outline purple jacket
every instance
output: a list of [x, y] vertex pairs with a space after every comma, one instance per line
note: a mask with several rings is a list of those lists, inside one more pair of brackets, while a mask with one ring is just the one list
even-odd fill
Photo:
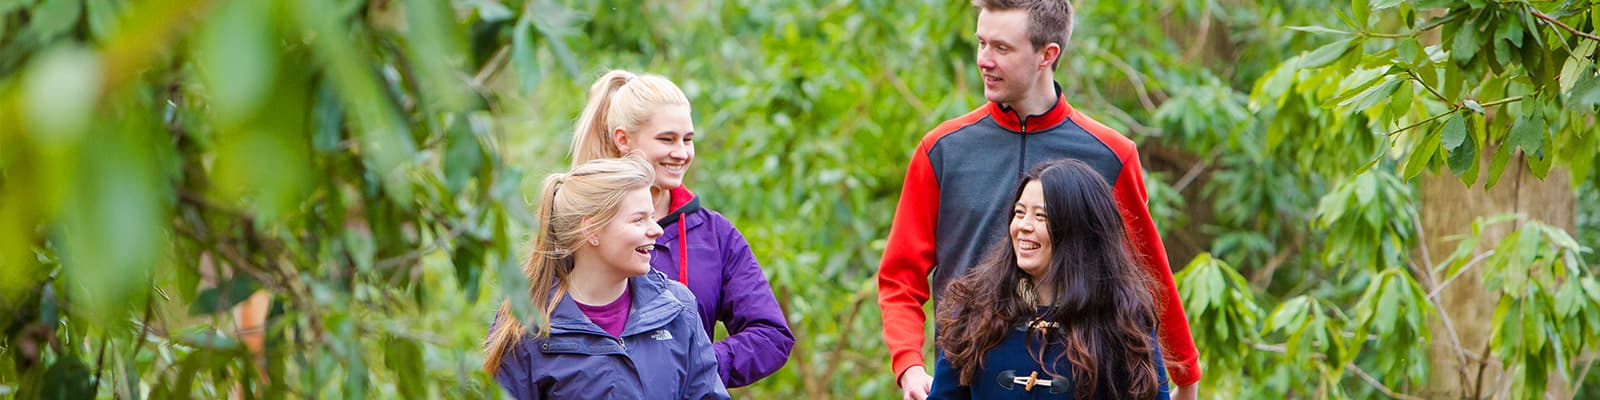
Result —
[[717, 375], [708, 337], [702, 329], [698, 315], [690, 306], [694, 297], [681, 285], [670, 281], [660, 272], [652, 272], [629, 279], [634, 302], [621, 337], [610, 335], [591, 322], [581, 311], [569, 295], [562, 298], [551, 315], [550, 335], [542, 340], [528, 336], [504, 355], [494, 379], [516, 399], [729, 399], [729, 394]]
[[702, 208], [692, 192], [682, 186], [672, 190], [670, 207], [673, 211], [658, 221], [664, 231], [652, 253], [651, 265], [671, 279], [686, 283], [696, 297], [705, 333], [712, 337], [716, 321], [722, 321], [729, 335], [714, 345], [719, 375], [729, 388], [746, 386], [777, 371], [786, 363], [795, 340], [768, 282], [744, 237], [727, 219], [717, 212]]

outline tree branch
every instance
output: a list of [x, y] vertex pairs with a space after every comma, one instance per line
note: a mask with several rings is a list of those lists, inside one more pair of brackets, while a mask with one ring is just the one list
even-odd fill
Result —
[[1419, 83], [1429, 92], [1441, 101], [1445, 103], [1449, 103], [1452, 102], [1437, 91], [1437, 90], [1430, 86], [1417, 75], [1414, 70], [1407, 69], [1407, 73], [1411, 76], [1411, 79]]
[[1579, 31], [1556, 19], [1541, 12], [1530, 4], [1523, 3], [1528, 12], [1539, 18], [1566, 30], [1573, 34], [1593, 41], [1600, 42], [1600, 36], [1595, 36], [1595, 35]]

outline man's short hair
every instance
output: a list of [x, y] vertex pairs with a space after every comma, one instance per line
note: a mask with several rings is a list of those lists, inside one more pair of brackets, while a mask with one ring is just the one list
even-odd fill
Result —
[[1022, 9], [1027, 13], [1029, 23], [1027, 33], [1029, 40], [1036, 50], [1040, 49], [1052, 42], [1065, 47], [1071, 35], [1073, 27], [1073, 8], [1070, 0], [972, 0], [972, 5], [982, 10], [1001, 11]]

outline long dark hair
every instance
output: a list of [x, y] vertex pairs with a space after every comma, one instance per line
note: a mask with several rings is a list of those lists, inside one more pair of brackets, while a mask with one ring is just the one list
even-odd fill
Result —
[[[1019, 268], [1009, 235], [995, 243], [981, 262], [949, 285], [938, 304], [939, 344], [950, 364], [959, 370], [960, 384], [969, 385], [976, 381], [985, 353], [1001, 343], [1010, 329], [1034, 319], [1061, 327], [1045, 334], [1038, 345], [1030, 339], [1028, 353], [1053, 376], [1062, 376], [1051, 368], [1064, 356], [1071, 365], [1075, 397], [1092, 398], [1101, 388], [1119, 398], [1153, 399], [1161, 383], [1154, 362], [1156, 343], [1151, 333], [1157, 321], [1150, 280], [1130, 253], [1124, 226], [1110, 188], [1101, 176], [1079, 160], [1058, 160], [1041, 163], [1028, 172], [1017, 185], [1008, 208], [1013, 207], [1028, 182], [1039, 181], [1043, 192], [1052, 251], [1047, 271], [1036, 282]], [[1054, 302], [1040, 315], [1031, 300], [1034, 287], [1048, 286]], [[1058, 345], [1065, 350], [1053, 360], [1044, 360], [1044, 346]]]

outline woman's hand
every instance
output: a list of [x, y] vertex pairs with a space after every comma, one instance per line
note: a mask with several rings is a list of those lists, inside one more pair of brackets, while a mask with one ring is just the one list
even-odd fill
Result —
[[1172, 393], [1171, 400], [1197, 400], [1198, 383], [1194, 383], [1186, 386], [1180, 386], [1175, 388]]
[[923, 366], [918, 365], [909, 368], [900, 377], [898, 382], [902, 392], [902, 400], [925, 400], [931, 389], [932, 377], [928, 374]]

